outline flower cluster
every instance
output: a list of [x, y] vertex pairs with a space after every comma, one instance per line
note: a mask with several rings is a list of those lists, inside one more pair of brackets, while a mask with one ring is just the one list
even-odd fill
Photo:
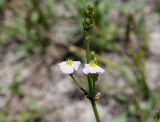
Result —
[[[62, 73], [67, 74], [71, 74], [75, 72], [73, 71], [77, 71], [81, 63], [80, 61], [73, 61], [69, 59], [70, 60], [64, 61], [58, 64]], [[82, 69], [83, 73], [87, 75], [88, 74], [94, 74], [101, 73], [101, 74], [105, 72], [105, 70], [98, 66], [95, 62], [91, 61], [89, 64], [85, 64], [85, 67]]]

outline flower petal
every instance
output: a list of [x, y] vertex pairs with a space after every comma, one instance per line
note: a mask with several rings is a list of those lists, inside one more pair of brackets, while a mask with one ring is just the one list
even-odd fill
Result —
[[97, 68], [95, 67], [89, 67], [89, 73], [93, 74], [97, 73]]
[[105, 70], [98, 66], [96, 66], [96, 69], [97, 73], [104, 73], [105, 71]]
[[60, 68], [61, 72], [65, 74], [72, 74], [74, 71], [73, 67], [64, 65], [61, 65]]
[[90, 73], [93, 74], [100, 73], [104, 73], [105, 71], [105, 70], [98, 66], [93, 67], [88, 64], [85, 64], [85, 68], [83, 68], [83, 73], [86, 74]]
[[89, 64], [85, 64], [85, 67], [89, 67]]
[[88, 71], [88, 67], [83, 68], [82, 70], [84, 74], [88, 74], [89, 72]]
[[66, 65], [66, 61], [64, 61], [62, 62], [57, 65], [62, 66]]
[[76, 71], [77, 71], [81, 63], [80, 61], [74, 61], [72, 65], [73, 69]]

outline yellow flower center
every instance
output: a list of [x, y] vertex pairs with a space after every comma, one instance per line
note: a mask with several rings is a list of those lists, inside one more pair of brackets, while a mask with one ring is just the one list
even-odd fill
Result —
[[95, 62], [91, 61], [89, 64], [90, 67], [96, 67], [97, 66]]
[[73, 62], [71, 59], [69, 59], [66, 61], [66, 65], [71, 66], [72, 66]]

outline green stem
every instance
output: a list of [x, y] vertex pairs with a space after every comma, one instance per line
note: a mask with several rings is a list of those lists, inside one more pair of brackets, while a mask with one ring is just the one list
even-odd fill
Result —
[[[87, 64], [90, 63], [91, 59], [90, 46], [90, 32], [92, 31], [93, 27], [93, 23], [94, 9], [93, 11], [94, 7], [92, 5], [88, 5], [87, 10], [86, 10], [84, 15], [85, 15], [83, 23], [84, 29], [84, 36], [85, 44], [86, 52], [86, 56]], [[92, 105], [93, 110], [95, 115], [95, 117], [97, 121], [97, 122], [101, 122], [97, 109], [96, 104], [94, 98], [94, 90], [95, 84], [92, 82], [94, 82], [93, 77], [89, 74], [87, 75], [88, 85], [89, 89], [88, 98], [90, 101]]]
[[93, 91], [95, 88], [96, 81], [93, 81]]
[[92, 97], [93, 93], [93, 89], [92, 80], [90, 74], [87, 75], [89, 90], [89, 96]]
[[86, 55], [87, 63], [89, 63], [90, 59], [90, 47], [89, 49], [90, 41], [90, 37], [89, 32], [86, 31], [84, 34], [84, 37], [86, 45]]
[[97, 122], [101, 122], [97, 108], [96, 104], [94, 100], [95, 99], [91, 100], [90, 101], [92, 105], [92, 108], [94, 112], [95, 117]]
[[[88, 64], [90, 61], [90, 47], [89, 49], [90, 42], [90, 36], [88, 31], [85, 31], [84, 36], [85, 41], [86, 45], [85, 44], [86, 48], [86, 58]], [[89, 89], [89, 96], [91, 97], [93, 93], [93, 86], [92, 79], [89, 73], [87, 76], [87, 77]]]

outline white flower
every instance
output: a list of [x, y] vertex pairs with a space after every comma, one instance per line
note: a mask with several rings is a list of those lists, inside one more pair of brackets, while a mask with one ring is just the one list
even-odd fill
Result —
[[91, 73], [89, 74], [103, 73], [105, 72], [105, 70], [98, 66], [96, 63], [92, 62], [88, 64], [85, 64], [85, 68], [83, 68], [83, 72], [84, 74], [88, 74]]
[[80, 61], [73, 61], [69, 59], [70, 60], [64, 61], [58, 64], [60, 67], [61, 72], [65, 74], [71, 74], [75, 71], [77, 71], [81, 63]]

